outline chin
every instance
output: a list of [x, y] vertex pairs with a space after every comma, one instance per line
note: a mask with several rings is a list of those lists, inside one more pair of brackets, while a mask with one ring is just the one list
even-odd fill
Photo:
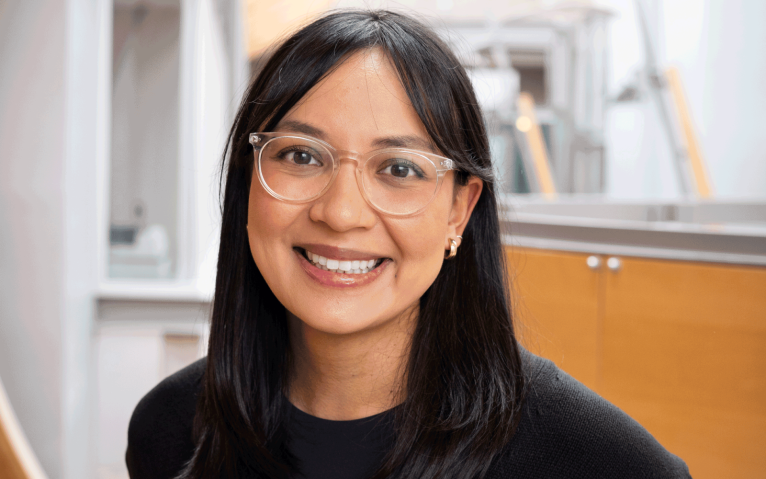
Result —
[[[369, 317], [369, 308], [363, 308], [363, 311], [355, 311], [356, 308], [349, 308], [343, 311], [339, 311], [334, 313], [329, 311], [332, 308], [328, 305], [323, 314], [319, 314], [315, 311], [295, 311], [292, 315], [301, 327], [325, 334], [341, 336], [344, 335], [352, 335], [369, 331], [395, 323], [400, 314], [393, 313], [390, 317], [383, 316]], [[303, 317], [311, 319], [304, 320]]]

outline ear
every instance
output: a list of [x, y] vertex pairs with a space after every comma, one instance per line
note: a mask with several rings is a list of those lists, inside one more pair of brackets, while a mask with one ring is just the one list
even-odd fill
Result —
[[471, 176], [468, 180], [466, 185], [462, 186], [455, 185], [456, 190], [453, 195], [453, 202], [445, 242], [445, 249], [449, 251], [450, 245], [450, 239], [454, 239], [458, 241], [458, 247], [461, 241], [456, 237], [462, 235], [483, 189], [483, 181], [477, 177]]

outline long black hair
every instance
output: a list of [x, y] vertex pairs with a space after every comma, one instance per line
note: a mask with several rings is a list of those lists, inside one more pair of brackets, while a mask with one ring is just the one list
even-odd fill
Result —
[[515, 341], [488, 140], [481, 112], [468, 77], [456, 57], [431, 29], [411, 17], [387, 11], [344, 10], [327, 13], [285, 40], [273, 51], [244, 98], [231, 130], [222, 163], [222, 178], [225, 182], [221, 239], [208, 356], [195, 422], [196, 450], [181, 477], [186, 479], [260, 477], [276, 478], [289, 477], [292, 470], [285, 400], [292, 356], [285, 309], [271, 292], [250, 253], [246, 225], [254, 156], [247, 135], [255, 131], [272, 131], [280, 120], [314, 85], [355, 52], [376, 48], [388, 55], [413, 106], [438, 150], [458, 164], [457, 184], [462, 186], [470, 175], [483, 179], [484, 186], [466, 229], [456, 258], [445, 261], [435, 281], [420, 299], [419, 317], [412, 337], [405, 379], [404, 402], [396, 408], [393, 445], [376, 478], [471, 478], [483, 476], [493, 460], [512, 436], [518, 423], [524, 386], [519, 347]]

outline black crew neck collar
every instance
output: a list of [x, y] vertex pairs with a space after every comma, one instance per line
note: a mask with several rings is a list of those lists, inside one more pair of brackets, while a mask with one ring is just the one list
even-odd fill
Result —
[[315, 416], [303, 411], [294, 405], [286, 398], [284, 398], [291, 416], [299, 423], [314, 428], [343, 430], [363, 426], [368, 424], [373, 425], [381, 422], [385, 422], [389, 421], [395, 411], [399, 406], [387, 410], [374, 415], [361, 418], [346, 420], [334, 420], [322, 418]]

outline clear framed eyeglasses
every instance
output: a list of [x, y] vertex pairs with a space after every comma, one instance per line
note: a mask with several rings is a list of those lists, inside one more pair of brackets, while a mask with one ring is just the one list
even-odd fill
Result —
[[355, 161], [357, 182], [364, 198], [372, 207], [384, 214], [396, 216], [408, 216], [422, 211], [434, 198], [446, 172], [456, 168], [453, 160], [427, 152], [398, 148], [389, 148], [372, 151], [362, 155], [356, 152], [337, 150], [324, 141], [304, 135], [291, 133], [270, 132], [266, 133], [250, 133], [249, 140], [253, 146], [259, 181], [264, 188], [275, 198], [289, 203], [298, 204], [313, 201], [329, 190], [339, 171], [341, 161]]

